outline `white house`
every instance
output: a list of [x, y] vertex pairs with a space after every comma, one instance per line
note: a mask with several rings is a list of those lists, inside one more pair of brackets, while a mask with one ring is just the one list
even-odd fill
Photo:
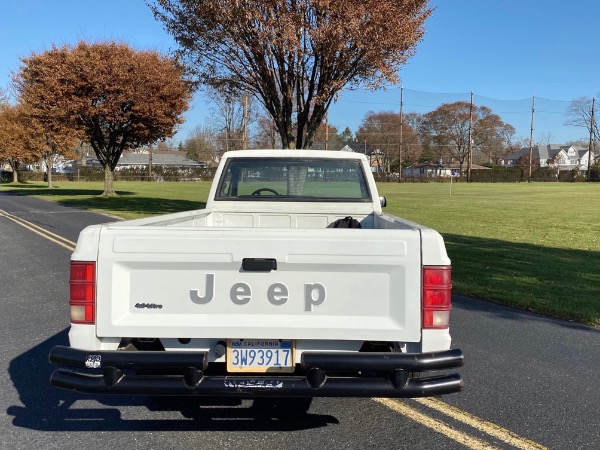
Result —
[[[537, 145], [532, 148], [532, 156], [534, 166], [542, 168], [547, 167], [558, 167], [559, 170], [570, 170], [575, 169], [587, 171], [590, 153], [587, 147], [551, 144], [549, 145]], [[514, 167], [528, 163], [529, 159], [529, 147], [524, 147], [508, 155], [501, 161], [501, 165], [509, 167]], [[594, 161], [593, 154], [590, 161], [592, 165]]]

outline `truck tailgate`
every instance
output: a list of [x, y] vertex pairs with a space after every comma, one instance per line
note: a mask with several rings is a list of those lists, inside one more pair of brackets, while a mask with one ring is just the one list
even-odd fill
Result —
[[[264, 338], [411, 341], [420, 341], [421, 250], [419, 230], [271, 229], [184, 228], [108, 226], [101, 231], [97, 269], [97, 335], [102, 337], [193, 338]], [[276, 259], [276, 270], [243, 271], [241, 262], [246, 258]]]

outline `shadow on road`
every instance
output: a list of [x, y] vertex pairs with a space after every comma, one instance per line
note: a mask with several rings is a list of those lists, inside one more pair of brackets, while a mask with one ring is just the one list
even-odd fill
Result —
[[575, 322], [562, 319], [558, 319], [531, 311], [527, 311], [493, 302], [465, 296], [457, 295], [452, 295], [452, 307], [467, 311], [471, 311], [480, 314], [487, 314], [499, 318], [512, 321], [520, 321], [543, 322], [557, 325], [583, 333], [588, 333], [592, 335], [600, 334], [600, 329]]
[[111, 212], [136, 213], [150, 215], [166, 214], [205, 208], [206, 202], [154, 197], [134, 196], [135, 192], [117, 190], [117, 197], [101, 198], [102, 190], [88, 189], [60, 189], [54, 190], [36, 186], [15, 189], [5, 192], [10, 195], [16, 195], [37, 196], [44, 199], [53, 199], [63, 206], [74, 207], [102, 212]]
[[[48, 361], [49, 350], [56, 345], [68, 345], [68, 329], [59, 333], [13, 359], [9, 366], [9, 374], [22, 405], [12, 405], [7, 408], [7, 414], [13, 417], [13, 425], [40, 431], [239, 431], [291, 431], [322, 427], [338, 423], [336, 417], [306, 413], [289, 417], [283, 416], [275, 417], [259, 407], [243, 407], [241, 400], [213, 398], [163, 398], [159, 400], [145, 397], [109, 396], [96, 397], [51, 387], [48, 379], [55, 368]], [[159, 418], [147, 418], [153, 415]]]

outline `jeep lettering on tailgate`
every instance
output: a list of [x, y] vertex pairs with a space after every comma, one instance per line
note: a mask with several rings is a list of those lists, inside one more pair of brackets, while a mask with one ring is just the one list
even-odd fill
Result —
[[[326, 298], [326, 289], [321, 283], [304, 283], [304, 312], [312, 312], [314, 306], [322, 305]], [[190, 289], [190, 298], [194, 303], [203, 305], [211, 302], [214, 298], [215, 286], [215, 274], [206, 274], [206, 287], [204, 296], [200, 295], [200, 289]], [[246, 283], [240, 282], [234, 284], [230, 290], [230, 300], [237, 305], [244, 305], [248, 303], [252, 300], [252, 288]], [[282, 283], [273, 283], [267, 290], [267, 298], [270, 303], [276, 306], [285, 304], [289, 298], [289, 291], [287, 286]]]

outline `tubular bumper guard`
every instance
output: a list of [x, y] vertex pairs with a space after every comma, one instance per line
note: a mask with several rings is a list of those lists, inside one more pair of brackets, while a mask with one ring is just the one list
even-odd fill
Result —
[[[463, 381], [458, 373], [422, 377], [417, 373], [455, 368], [463, 365], [464, 358], [461, 350], [455, 349], [439, 352], [411, 354], [397, 353], [303, 352], [301, 361], [302, 375], [273, 374], [249, 375], [245, 374], [221, 376], [205, 375], [208, 360], [206, 352], [148, 351], [87, 351], [64, 346], [56, 346], [50, 351], [49, 362], [73, 368], [55, 370], [51, 377], [51, 385], [80, 392], [95, 393], [141, 395], [260, 397], [426, 397], [457, 392], [463, 389]], [[143, 375], [129, 374], [138, 370], [168, 371], [170, 375]]]

